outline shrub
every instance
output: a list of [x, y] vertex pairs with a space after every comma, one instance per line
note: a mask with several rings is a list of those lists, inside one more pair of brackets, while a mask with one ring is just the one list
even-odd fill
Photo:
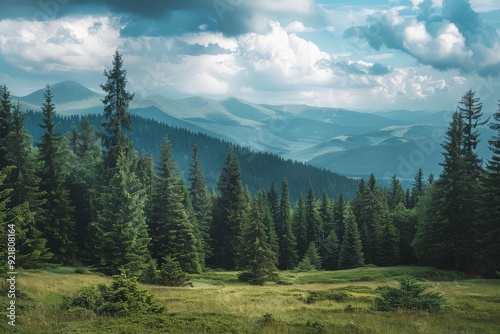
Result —
[[181, 286], [186, 284], [188, 280], [186, 273], [183, 272], [180, 265], [178, 261], [170, 257], [164, 257], [164, 263], [160, 271], [160, 277], [158, 281], [159, 284], [170, 286]]
[[62, 307], [65, 309], [82, 308], [94, 311], [97, 315], [105, 314], [113, 316], [124, 316], [133, 313], [160, 313], [164, 311], [164, 307], [155, 301], [152, 295], [149, 291], [140, 288], [136, 278], [129, 278], [123, 273], [114, 277], [111, 286], [101, 285], [94, 285], [82, 288], [71, 297], [64, 297]]
[[254, 285], [263, 285], [265, 282], [265, 278], [257, 275], [250, 272], [242, 272], [238, 274], [238, 279], [242, 281], [247, 282]]
[[381, 296], [375, 300], [375, 309], [382, 311], [390, 311], [398, 309], [421, 310], [432, 312], [439, 311], [444, 301], [443, 296], [439, 293], [432, 292], [428, 293], [423, 293], [426, 289], [424, 285], [418, 284], [414, 278], [408, 275], [404, 275], [399, 279], [400, 287], [396, 288], [389, 287], [385, 288]]
[[296, 272], [307, 272], [316, 269], [309, 259], [310, 258], [305, 257], [297, 266], [294, 270]]

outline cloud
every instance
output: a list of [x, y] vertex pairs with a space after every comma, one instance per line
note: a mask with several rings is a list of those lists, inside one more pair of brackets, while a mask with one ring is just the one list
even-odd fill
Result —
[[291, 33], [306, 32], [312, 32], [315, 30], [314, 29], [309, 27], [305, 27], [303, 23], [299, 21], [294, 21], [290, 23], [283, 29], [286, 30], [286, 31]]
[[346, 73], [361, 74], [380, 75], [384, 75], [389, 74], [393, 70], [390, 66], [377, 63], [369, 63], [362, 61], [341, 61], [334, 64]]
[[307, 19], [313, 22], [318, 22], [316, 8], [313, 0], [256, 0], [252, 1], [236, 0], [170, 0], [166, 1], [148, 0], [135, 1], [129, 0], [89, 0], [85, 1], [53, 0], [1, 0], [0, 5], [0, 18], [46, 21], [77, 15], [92, 15], [96, 16], [105, 15], [110, 12], [121, 17], [123, 28], [121, 34], [128, 37], [153, 36], [170, 36], [188, 32], [197, 32], [201, 26], [207, 31], [221, 32], [228, 36], [235, 36], [250, 32], [257, 32], [261, 33], [268, 28], [267, 22], [272, 18], [288, 17], [292, 15], [303, 22]]
[[2, 34], [0, 38], [0, 52], [8, 62], [28, 72], [48, 72], [52, 71], [67, 72], [76, 70], [102, 70], [102, 65], [107, 61], [107, 57], [112, 54], [116, 47], [120, 47], [119, 29], [113, 19], [108, 17], [84, 17], [70, 20], [62, 19], [45, 22], [32, 21], [20, 21], [4, 20], [0, 21], [0, 30]]
[[372, 48], [379, 50], [383, 47], [400, 50], [412, 56], [423, 64], [430, 65], [439, 70], [457, 69], [465, 73], [476, 72], [484, 76], [500, 74], [500, 39], [495, 29], [484, 22], [478, 13], [473, 10], [468, 0], [443, 0], [441, 14], [436, 14], [436, 10], [430, 8], [435, 5], [431, 0], [413, 2], [419, 6], [420, 12], [418, 16], [410, 18], [400, 14], [400, 7], [377, 12], [366, 17], [366, 25], [351, 27], [344, 32], [344, 37], [353, 37], [367, 41]]

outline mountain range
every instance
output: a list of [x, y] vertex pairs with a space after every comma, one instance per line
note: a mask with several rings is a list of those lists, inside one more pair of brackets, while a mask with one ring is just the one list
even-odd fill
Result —
[[[373, 112], [369, 113], [336, 108], [316, 107], [305, 105], [279, 105], [257, 104], [234, 97], [218, 100], [195, 96], [182, 99], [173, 99], [158, 95], [146, 96], [135, 96], [129, 110], [132, 114], [166, 123], [173, 126], [208, 135], [259, 151], [273, 153], [288, 159], [304, 162], [348, 176], [365, 177], [372, 172], [379, 178], [389, 178], [394, 172], [402, 179], [411, 180], [420, 166], [427, 173], [439, 174], [441, 169], [439, 163], [442, 159], [441, 144], [453, 111], [414, 111], [400, 110]], [[102, 98], [104, 94], [97, 93], [73, 81], [65, 81], [50, 86], [57, 113], [63, 115], [103, 114]], [[40, 89], [26, 96], [12, 98], [19, 101], [24, 109], [40, 110], [45, 89]], [[489, 156], [487, 141], [494, 133], [485, 126], [480, 129], [482, 139], [479, 149], [480, 155], [486, 160]]]

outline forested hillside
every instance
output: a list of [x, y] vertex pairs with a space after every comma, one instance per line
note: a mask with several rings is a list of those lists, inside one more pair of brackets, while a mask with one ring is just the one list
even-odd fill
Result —
[[[448, 128], [443, 145], [443, 173], [437, 177], [418, 169], [411, 188], [404, 190], [395, 174], [388, 188], [378, 186], [375, 175], [359, 182], [355, 196], [351, 199], [354, 181], [298, 163], [287, 162], [273, 155], [257, 154], [207, 137], [132, 116], [126, 111], [133, 96], [126, 89], [126, 73], [121, 55], [116, 51], [111, 71], [105, 71], [103, 117], [58, 119], [50, 87], [46, 87], [41, 114], [30, 114], [30, 125], [25, 127], [28, 115], [12, 102], [7, 87], [2, 85], [0, 96], [0, 191], [1, 237], [6, 238], [7, 227], [16, 228], [16, 266], [27, 268], [55, 264], [85, 263], [108, 275], [123, 271], [145, 282], [164, 285], [183, 285], [187, 276], [211, 267], [240, 271], [239, 279], [255, 284], [278, 279], [277, 269], [294, 269], [298, 271], [348, 269], [370, 264], [381, 266], [418, 263], [444, 268], [454, 268], [470, 274], [493, 277], [500, 268], [500, 109], [491, 120], [483, 118], [481, 101], [470, 90], [464, 94]], [[479, 127], [487, 124], [497, 133], [489, 141], [492, 158], [484, 164], [477, 154]], [[6, 243], [2, 243], [0, 252], [4, 258], [7, 252]], [[27, 128], [36, 136], [34, 147]], [[209, 191], [207, 180], [214, 185], [214, 191]], [[292, 195], [298, 197], [294, 204]]]
[[[290, 181], [290, 191], [292, 203], [298, 200], [299, 194], [305, 192], [311, 184], [319, 197], [324, 189], [331, 196], [336, 198], [341, 192], [346, 199], [352, 199], [355, 195], [358, 181], [300, 162], [284, 159], [274, 154], [255, 152], [247, 148], [233, 144], [234, 151], [241, 163], [242, 177], [243, 182], [253, 194], [264, 188], [268, 188], [273, 181], [280, 182], [284, 176]], [[137, 116], [131, 115], [132, 129], [129, 134], [140, 157], [150, 153], [157, 162], [160, 156], [159, 145], [166, 134], [172, 142], [172, 152], [175, 160], [178, 164], [178, 170], [184, 173], [186, 181], [189, 168], [191, 151], [194, 144], [198, 146], [199, 157], [203, 162], [203, 169], [209, 190], [216, 186], [217, 180], [225, 158], [227, 149], [230, 143], [199, 133], [195, 133], [184, 129]], [[39, 126], [43, 117], [42, 113], [27, 112], [26, 130], [33, 138], [34, 142], [39, 142], [44, 130]], [[80, 121], [84, 116], [61, 117], [56, 114], [53, 121], [58, 125], [58, 131], [63, 134], [71, 132], [72, 127], [75, 126], [77, 131], [81, 131]], [[87, 115], [86, 118], [98, 129], [103, 117], [96, 115]]]

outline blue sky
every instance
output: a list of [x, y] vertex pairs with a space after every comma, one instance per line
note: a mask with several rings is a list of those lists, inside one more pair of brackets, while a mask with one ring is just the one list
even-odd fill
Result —
[[260, 103], [282, 104], [296, 103], [364, 110], [406, 109], [413, 110], [453, 110], [461, 96], [468, 89], [474, 89], [485, 104], [485, 111], [494, 111], [500, 96], [500, 3], [496, 0], [362, 0], [346, 1], [307, 0], [211, 0], [156, 1], [98, 0], [3, 0], [0, 4], [0, 82], [7, 84], [13, 95], [24, 95], [47, 84], [67, 80], [75, 80], [96, 91], [104, 80], [103, 70], [110, 67], [114, 50], [118, 48], [123, 55], [128, 75], [130, 89], [141, 95], [159, 94], [176, 98], [199, 95], [217, 99], [234, 96]]

